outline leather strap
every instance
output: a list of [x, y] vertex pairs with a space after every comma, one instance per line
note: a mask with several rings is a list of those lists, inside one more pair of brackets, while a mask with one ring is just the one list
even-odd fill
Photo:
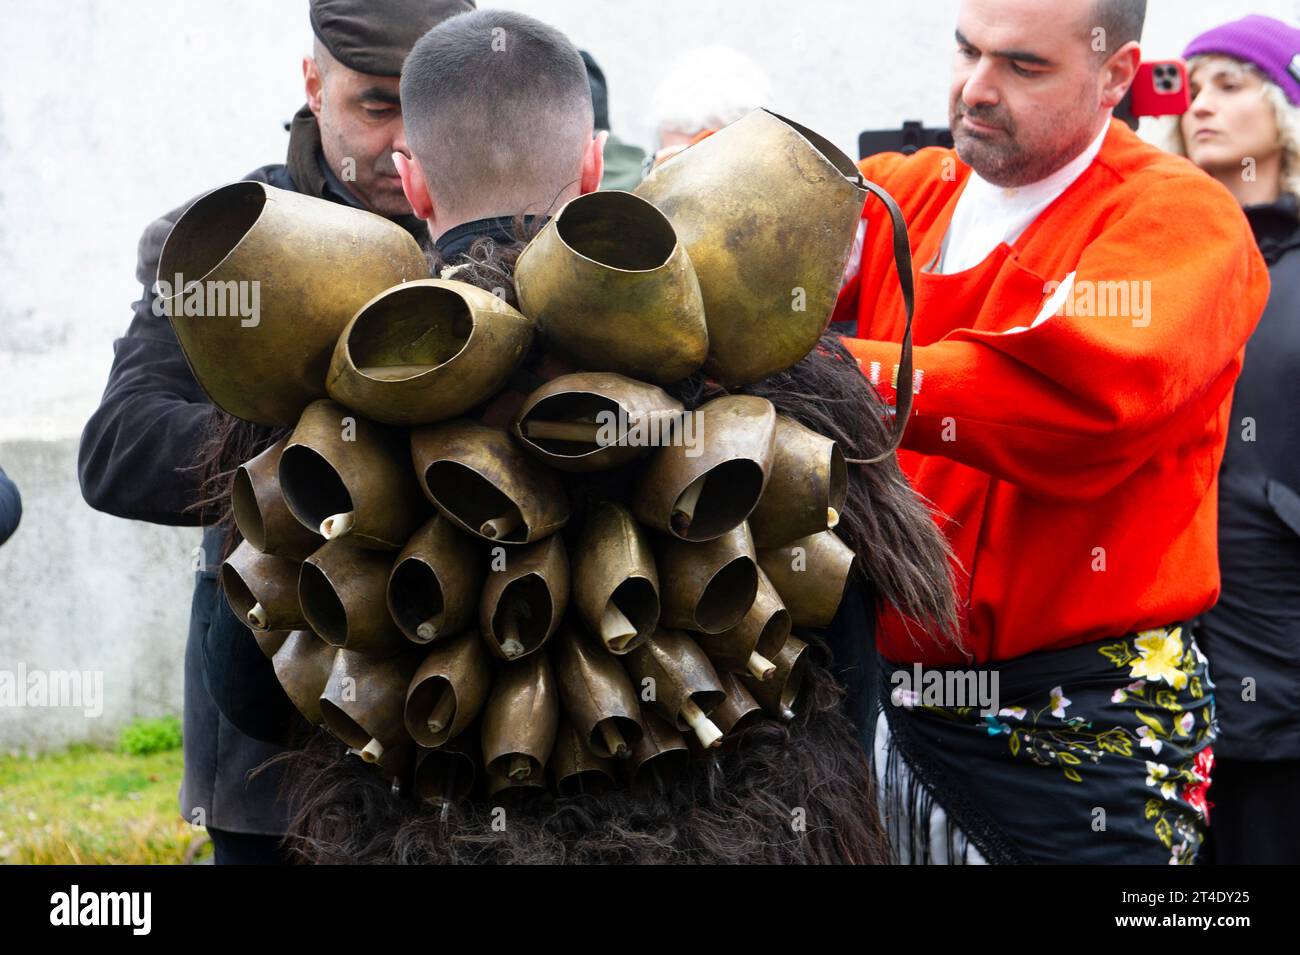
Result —
[[862, 465], [878, 464], [892, 456], [900, 447], [911, 412], [913, 400], [913, 374], [912, 331], [915, 299], [912, 257], [906, 225], [899, 206], [886, 191], [862, 177], [858, 183], [886, 206], [891, 218], [894, 260], [906, 314], [906, 322], [900, 357], [892, 435], [888, 446], [880, 454], [868, 459], [846, 459], [847, 463]]

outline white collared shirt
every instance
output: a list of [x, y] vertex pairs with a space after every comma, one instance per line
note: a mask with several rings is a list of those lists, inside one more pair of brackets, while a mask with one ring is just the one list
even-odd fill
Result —
[[985, 260], [1001, 243], [1014, 244], [1043, 211], [1086, 171], [1098, 154], [1110, 127], [1109, 120], [1094, 140], [1079, 156], [1046, 178], [1022, 187], [1004, 188], [991, 184], [973, 171], [959, 199], [948, 231], [945, 236], [937, 273], [954, 274], [972, 268]]

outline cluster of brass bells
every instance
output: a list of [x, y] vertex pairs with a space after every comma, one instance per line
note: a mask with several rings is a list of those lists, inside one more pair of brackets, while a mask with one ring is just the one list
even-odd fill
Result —
[[[207, 281], [264, 283], [257, 326], [169, 312], [197, 378], [218, 405], [249, 420], [292, 427], [292, 433], [238, 469], [232, 507], [244, 541], [221, 569], [231, 608], [255, 631], [288, 695], [304, 716], [425, 798], [444, 800], [543, 788], [566, 793], [674, 775], [692, 752], [716, 748], [754, 717], [792, 718], [808, 645], [791, 628], [826, 626], [840, 603], [855, 556], [834, 532], [848, 489], [844, 458], [836, 443], [781, 415], [765, 398], [726, 394], [688, 412], [661, 387], [703, 369], [725, 384], [751, 383], [802, 359], [825, 326], [864, 198], [851, 163], [814, 133], [760, 109], [661, 166], [635, 193], [595, 193], [570, 201], [519, 256], [515, 278], [520, 308], [466, 283], [424, 278], [424, 259], [400, 229], [380, 218], [243, 182], [208, 195], [181, 218], [166, 245], [161, 270]], [[508, 387], [536, 338], [581, 370], [549, 380], [523, 399], [507, 428], [485, 424], [477, 410]], [[574, 519], [570, 503], [590, 475], [614, 471], [618, 490]]]
[[[552, 458], [582, 457], [584, 470], [595, 466], [582, 441], [535, 437], [536, 430], [588, 427], [587, 409], [605, 402], [657, 409], [679, 423], [690, 416], [656, 386], [609, 373], [576, 373], [555, 379], [525, 402], [508, 432], [462, 418], [408, 430], [374, 422], [327, 398], [309, 404], [293, 432], [238, 469], [233, 509], [244, 539], [221, 569], [230, 607], [255, 631], [290, 699], [308, 719], [329, 729], [362, 758], [435, 800], [540, 788], [576, 793], [636, 779], [666, 780], [693, 751], [712, 749], [754, 717], [792, 717], [807, 645], [791, 629], [829, 624], [847, 583], [854, 556], [833, 532], [847, 490], [844, 462], [837, 444], [778, 414], [766, 399], [725, 395], [698, 408], [692, 443], [648, 447], [624, 464], [621, 446], [607, 461], [627, 475], [628, 498], [589, 507], [580, 526], [570, 527], [569, 488], [584, 476], [548, 466]], [[572, 399], [552, 408], [547, 396]]]
[[[463, 415], [498, 390], [523, 359], [536, 332], [552, 350], [585, 370], [615, 372], [654, 384], [670, 384], [702, 368], [725, 386], [751, 384], [797, 363], [813, 347], [830, 317], [867, 193], [852, 160], [814, 131], [759, 108], [659, 166], [633, 193], [600, 192], [578, 197], [562, 208], [519, 256], [515, 274], [519, 312], [480, 288], [428, 278], [428, 263], [409, 233], [381, 216], [254, 182], [237, 182], [200, 197], [179, 219], [162, 249], [158, 278], [170, 293], [161, 300], [198, 381], [217, 406], [238, 417], [268, 425], [292, 426], [308, 403], [327, 396], [378, 422], [409, 427]], [[225, 305], [234, 294], [257, 304], [257, 315], [231, 314]]]

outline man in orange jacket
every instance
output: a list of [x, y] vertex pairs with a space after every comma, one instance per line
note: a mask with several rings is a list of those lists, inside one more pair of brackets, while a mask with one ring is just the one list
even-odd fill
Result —
[[[895, 196], [907, 220], [917, 270], [913, 410], [899, 459], [918, 492], [932, 501], [954, 551], [966, 656], [943, 649], [897, 615], [882, 616], [877, 640], [889, 693], [875, 738], [883, 810], [902, 861], [1192, 862], [1204, 834], [1213, 734], [1213, 688], [1187, 622], [1214, 604], [1218, 594], [1215, 485], [1244, 346], [1264, 307], [1270, 282], [1246, 221], [1228, 191], [1189, 163], [1147, 146], [1111, 115], [1137, 74], [1145, 0], [963, 0], [958, 18], [950, 116], [956, 148], [874, 156], [861, 162], [862, 173]], [[861, 258], [833, 317], [857, 329], [845, 343], [883, 395], [893, 395], [904, 322], [904, 305], [893, 277], [889, 222], [879, 204], [867, 203]], [[958, 691], [976, 683], [995, 692], [976, 706]]]

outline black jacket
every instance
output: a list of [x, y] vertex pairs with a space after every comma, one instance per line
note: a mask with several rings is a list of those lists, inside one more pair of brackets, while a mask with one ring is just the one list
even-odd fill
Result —
[[15, 484], [8, 477], [0, 468], [0, 545], [8, 540], [18, 527], [22, 513], [21, 497]]
[[[190, 201], [150, 224], [139, 242], [136, 276], [144, 288], [126, 335], [114, 343], [114, 359], [102, 401], [82, 432], [78, 465], [82, 494], [92, 507], [119, 517], [169, 525], [198, 526], [202, 520], [188, 509], [198, 498], [199, 476], [191, 470], [213, 407], [193, 377], [167, 317], [154, 315], [152, 290], [163, 242]], [[180, 797], [182, 813], [190, 822], [243, 833], [283, 834], [287, 823], [284, 803], [275, 797], [280, 773], [267, 771], [249, 781], [249, 772], [283, 749], [266, 738], [281, 738], [288, 704], [250, 632], [231, 612], [216, 583], [224, 531], [205, 528], [203, 567], [197, 573], [185, 659], [184, 745], [185, 771]], [[243, 178], [352, 205], [360, 205], [324, 167], [316, 122], [305, 107], [293, 118], [287, 164], [264, 165]], [[409, 217], [397, 220], [418, 236], [423, 224]]]
[[[1219, 554], [1223, 587], [1219, 603], [1201, 619], [1197, 637], [1209, 660], [1222, 732], [1214, 751], [1221, 757], [1254, 760], [1300, 759], [1300, 558], [1300, 328], [1300, 221], [1295, 197], [1287, 195], [1276, 204], [1245, 208], [1270, 273], [1272, 291], [1258, 327], [1247, 345], [1242, 373], [1235, 389], [1227, 445], [1220, 476]], [[1243, 680], [1252, 680], [1254, 700], [1243, 699]]]

